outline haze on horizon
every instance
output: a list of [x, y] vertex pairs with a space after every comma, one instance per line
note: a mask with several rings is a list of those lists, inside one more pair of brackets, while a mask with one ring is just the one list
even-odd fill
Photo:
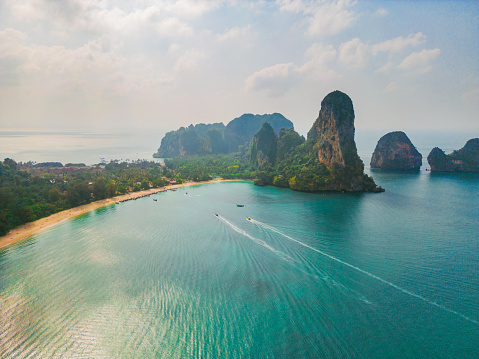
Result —
[[297, 0], [256, 1], [214, 0], [117, 1], [105, 0], [1, 0], [0, 5], [0, 131], [75, 131], [88, 134], [145, 133], [155, 140], [155, 150], [165, 132], [196, 123], [228, 122], [244, 113], [261, 114], [279, 112], [292, 121], [299, 132], [305, 135], [317, 116], [321, 101], [327, 93], [337, 89], [347, 93], [354, 102], [357, 130], [402, 131], [463, 131], [477, 138], [479, 131], [479, 48], [476, 43], [479, 38], [479, 5], [478, 1], [319, 1]]

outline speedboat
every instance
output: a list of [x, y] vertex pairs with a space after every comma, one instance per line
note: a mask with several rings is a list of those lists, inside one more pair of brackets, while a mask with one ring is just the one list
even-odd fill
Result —
[[244, 207], [244, 204], [236, 204], [238, 208], [239, 207]]
[[246, 217], [247, 220], [251, 220], [251, 218], [250, 217]]
[[218, 217], [218, 214], [216, 212], [215, 215], [216, 216]]

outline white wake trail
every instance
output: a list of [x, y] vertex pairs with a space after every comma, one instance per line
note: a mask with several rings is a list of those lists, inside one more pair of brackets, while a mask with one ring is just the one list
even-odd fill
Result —
[[285, 260], [289, 261], [293, 261], [293, 259], [284, 253], [275, 249], [260, 239], [256, 238], [252, 236], [229, 221], [223, 217], [217, 214], [217, 218], [226, 224], [238, 233], [239, 233], [250, 239], [256, 243], [266, 248]]
[[300, 241], [285, 234], [273, 227], [259, 221], [252, 219], [250, 219], [251, 222], [266, 229], [270, 230], [296, 243], [314, 251], [332, 260], [340, 263], [346, 266], [362, 273], [368, 276], [386, 284], [402, 292], [411, 296], [419, 299], [429, 304], [439, 308], [462, 318], [475, 324], [479, 325], [478, 321], [460, 313], [428, 299], [420, 295], [403, 288], [397, 285], [367, 271], [346, 262], [339, 259], [320, 250], [310, 246]]

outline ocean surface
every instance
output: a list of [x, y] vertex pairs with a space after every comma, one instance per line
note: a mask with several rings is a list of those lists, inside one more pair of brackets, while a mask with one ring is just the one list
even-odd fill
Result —
[[117, 205], [108, 206], [56, 225], [25, 241], [0, 251], [0, 358], [479, 358], [479, 176], [475, 174], [404, 174], [374, 170], [372, 175], [387, 191], [380, 194], [309, 194], [271, 187], [261, 188], [246, 182], [219, 183], [188, 187]]

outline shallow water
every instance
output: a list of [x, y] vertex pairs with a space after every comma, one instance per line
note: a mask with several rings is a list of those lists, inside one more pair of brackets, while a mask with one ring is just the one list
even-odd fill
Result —
[[0, 358], [46, 357], [51, 358], [140, 358], [475, 358], [479, 356], [479, 177], [474, 175], [401, 174], [374, 170], [373, 176], [387, 191], [381, 194], [308, 194], [270, 187], [260, 188], [246, 182], [208, 184], [155, 195], [156, 203], [151, 197], [103, 208], [50, 228], [28, 240], [0, 252]]

